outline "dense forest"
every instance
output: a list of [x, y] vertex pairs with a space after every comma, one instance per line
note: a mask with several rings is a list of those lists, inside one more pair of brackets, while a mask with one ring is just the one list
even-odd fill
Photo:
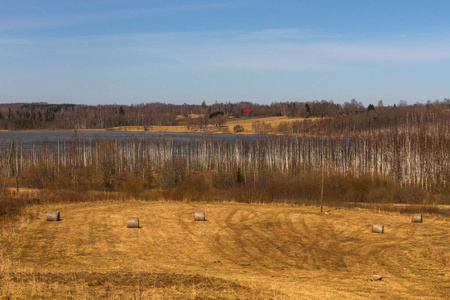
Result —
[[[75, 136], [70, 143], [60, 142], [57, 147], [42, 142], [26, 149], [18, 142], [3, 141], [0, 145], [1, 174], [6, 178], [4, 185], [61, 190], [74, 190], [118, 191], [135, 196], [152, 191], [156, 193], [169, 193], [167, 198], [192, 199], [225, 198], [229, 200], [257, 202], [290, 201], [297, 203], [316, 203], [320, 196], [321, 177], [326, 176], [324, 191], [325, 197], [336, 205], [352, 202], [387, 203], [448, 203], [450, 199], [450, 107], [447, 99], [433, 103], [387, 107], [382, 105], [363, 107], [355, 101], [340, 106], [329, 102], [305, 103], [278, 103], [266, 106], [254, 104], [215, 104], [210, 106], [151, 104], [139, 106], [95, 106], [28, 104], [1, 105], [1, 120], [7, 129], [16, 119], [46, 128], [72, 128], [134, 124], [139, 125], [160, 120], [161, 124], [171, 124], [179, 114], [221, 112], [228, 116], [232, 115], [237, 118], [243, 109], [252, 109], [252, 116], [270, 116], [282, 114], [293, 116], [324, 116], [314, 120], [305, 119], [280, 124], [261, 133], [275, 133], [283, 135], [268, 135], [253, 139], [237, 139], [233, 141], [215, 141], [207, 137], [200, 141], [180, 142], [164, 138], [144, 138], [107, 141], [88, 140]], [[256, 121], [254, 127], [266, 127]]]
[[[293, 102], [279, 102], [266, 105], [247, 102], [231, 103], [215, 103], [207, 106], [205, 102], [199, 105], [184, 104], [180, 105], [157, 103], [150, 103], [134, 105], [100, 105], [94, 106], [69, 104], [25, 103], [0, 104], [0, 129], [9, 130], [44, 129], [98, 129], [119, 126], [127, 126], [176, 125], [177, 116], [186, 116], [190, 114], [196, 114], [209, 115], [215, 112], [222, 112], [225, 116], [237, 118], [247, 116], [250, 110], [252, 117], [283, 116], [308, 118], [313, 117], [333, 117], [345, 115], [354, 115], [384, 107], [381, 101], [376, 106], [370, 105], [366, 108], [354, 99], [343, 104], [336, 104], [331, 101]], [[429, 103], [424, 106], [444, 107], [448, 108], [450, 104], [450, 99], [445, 99], [441, 102]], [[414, 106], [423, 106], [418, 104]]]

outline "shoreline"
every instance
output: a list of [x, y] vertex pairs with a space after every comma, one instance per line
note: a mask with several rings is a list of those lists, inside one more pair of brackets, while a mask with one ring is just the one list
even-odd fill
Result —
[[[208, 133], [221, 134], [225, 133], [230, 134], [241, 134], [245, 135], [252, 134], [261, 134], [295, 136], [301, 136], [301, 134], [287, 134], [276, 132], [270, 130], [266, 133], [255, 133], [253, 130], [253, 124], [257, 122], [263, 122], [269, 125], [273, 128], [275, 128], [284, 122], [290, 123], [298, 121], [302, 122], [306, 120], [316, 121], [320, 118], [289, 118], [286, 116], [279, 116], [277, 117], [247, 118], [240, 118], [230, 119], [222, 126], [207, 125], [205, 130], [200, 131], [196, 125], [191, 125], [191, 129], [186, 126], [188, 125], [175, 125], [171, 126], [153, 125], [143, 126], [145, 125], [123, 126], [118, 126], [106, 128], [99, 128], [79, 129], [75, 128], [69, 129], [40, 129], [18, 130], [0, 130], [0, 132], [22, 132], [45, 131], [51, 132], [52, 131], [62, 131], [75, 132], [73, 131], [86, 132], [95, 131], [108, 132], [112, 131], [119, 132], [150, 132], [173, 133]], [[243, 131], [239, 132], [234, 132], [233, 128], [237, 125], [243, 126]]]

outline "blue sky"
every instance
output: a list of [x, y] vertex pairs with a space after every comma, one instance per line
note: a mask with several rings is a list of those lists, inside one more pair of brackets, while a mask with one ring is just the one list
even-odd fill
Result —
[[354, 98], [366, 105], [383, 100], [385, 105], [391, 105], [405, 99], [409, 104], [450, 97], [450, 1], [383, 0], [371, 1], [322, 0], [286, 1], [196, 1], [93, 0], [89, 1], [53, 0], [30, 1], [12, 0], [0, 0], [0, 102], [36, 102], [88, 104], [133, 104], [149, 102], [184, 103], [253, 101], [258, 102], [332, 100], [339, 104]]

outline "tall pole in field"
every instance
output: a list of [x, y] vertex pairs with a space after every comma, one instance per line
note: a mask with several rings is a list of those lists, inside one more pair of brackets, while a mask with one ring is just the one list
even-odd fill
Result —
[[18, 174], [19, 170], [18, 165], [18, 143], [16, 144], [15, 155], [15, 172], [16, 186], [16, 190], [18, 194], [19, 191]]
[[[324, 185], [324, 166], [325, 168], [324, 161], [324, 157], [325, 153], [324, 152], [322, 159], [322, 174], [321, 191], [321, 199], [320, 201], [321, 205], [320, 203], [321, 209], [321, 214], [323, 211], [323, 201]], [[326, 146], [324, 149], [326, 150]]]
[[11, 142], [10, 152], [8, 157], [7, 168], [6, 170], [4, 183], [3, 188], [3, 193], [5, 193], [7, 179], [9, 171], [10, 162], [11, 158], [11, 156], [13, 149], [14, 141]]
[[321, 199], [320, 204], [321, 202], [320, 206], [321, 204], [321, 214], [323, 211], [323, 199], [324, 183], [324, 166], [322, 166], [322, 177], [321, 192]]

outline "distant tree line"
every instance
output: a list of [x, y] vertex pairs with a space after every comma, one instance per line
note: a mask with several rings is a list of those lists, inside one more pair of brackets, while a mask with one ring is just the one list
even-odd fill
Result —
[[[144, 103], [135, 105], [99, 105], [95, 106], [70, 104], [22, 103], [0, 104], [0, 129], [13, 130], [40, 129], [98, 129], [121, 126], [177, 125], [177, 115], [186, 117], [191, 114], [199, 114], [212, 117], [218, 117], [218, 111], [225, 116], [238, 118], [248, 116], [244, 111], [252, 110], [251, 117], [283, 116], [308, 118], [313, 117], [327, 117], [334, 118], [345, 115], [349, 116], [364, 115], [357, 118], [352, 118], [351, 122], [358, 123], [360, 119], [365, 119], [367, 112], [383, 111], [370, 117], [371, 122], [381, 122], [392, 114], [396, 113], [396, 107], [383, 107], [381, 102], [376, 106], [370, 105], [366, 108], [359, 102], [354, 99], [343, 104], [337, 104], [332, 101], [290, 102], [278, 102], [267, 105], [248, 102], [227, 103], [215, 103], [208, 106], [204, 101], [201, 105], [185, 104]], [[409, 107], [414, 109], [418, 106], [437, 107], [448, 110], [450, 106], [450, 100], [445, 98], [442, 102], [428, 103], [423, 105], [417, 104]], [[333, 121], [326, 124], [327, 128], [334, 126], [336, 130], [343, 127], [349, 128], [349, 124], [342, 124], [346, 122]], [[403, 101], [398, 108], [403, 108]]]
[[375, 107], [360, 113], [324, 118], [312, 121], [311, 120], [288, 122], [283, 122], [276, 128], [272, 128], [271, 133], [278, 133], [323, 136], [356, 137], [369, 137], [381, 132], [434, 133], [439, 132], [448, 134], [450, 125], [450, 100], [442, 102], [436, 102], [433, 104], [418, 104], [409, 106]]

